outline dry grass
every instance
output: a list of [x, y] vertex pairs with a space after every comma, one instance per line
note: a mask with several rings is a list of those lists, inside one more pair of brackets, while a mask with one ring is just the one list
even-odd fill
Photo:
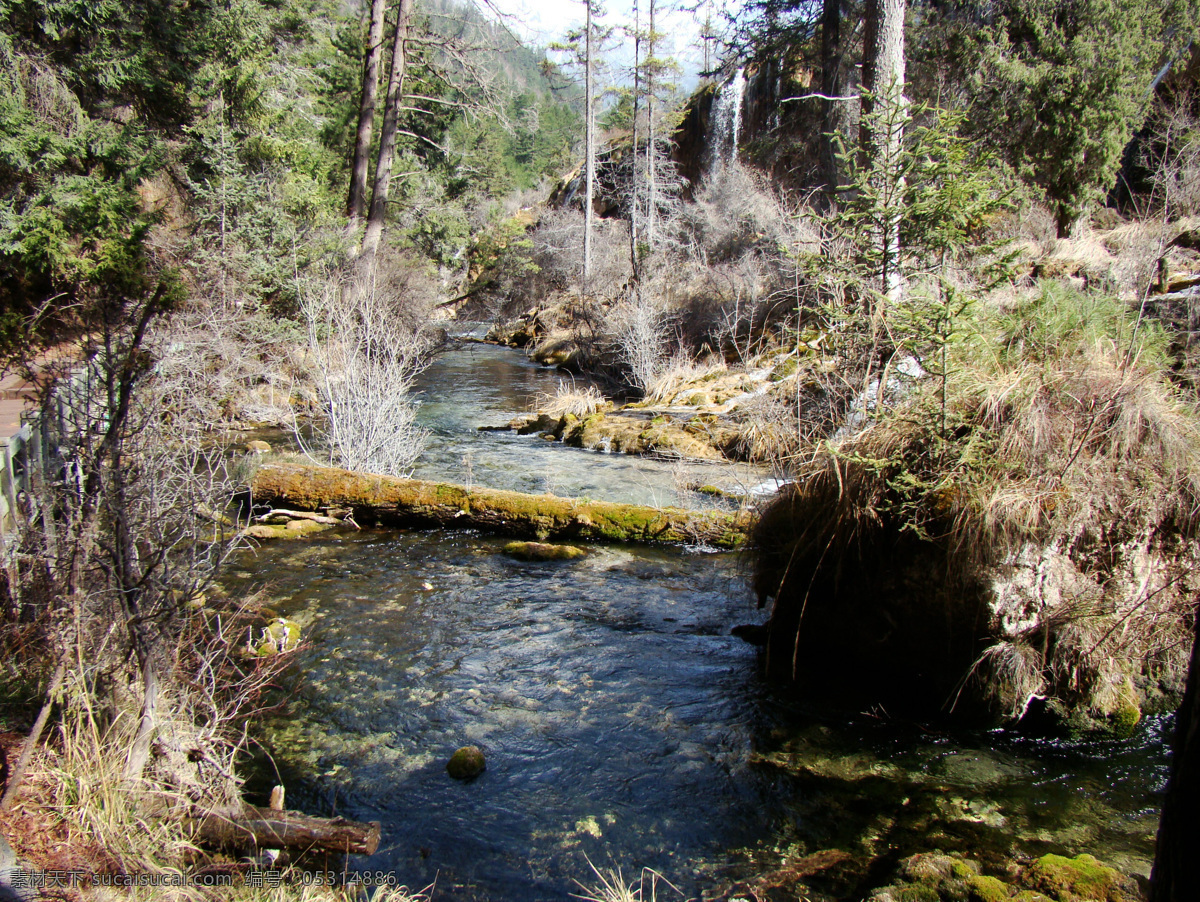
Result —
[[576, 881], [583, 892], [571, 895], [586, 902], [657, 902], [660, 888], [665, 892], [669, 891], [671, 899], [685, 899], [684, 894], [660, 873], [650, 868], [643, 868], [637, 878], [627, 883], [619, 867], [600, 869], [588, 859], [588, 864], [595, 877], [595, 882], [588, 884]]
[[537, 397], [535, 405], [536, 410], [557, 417], [569, 415], [582, 419], [592, 415], [609, 403], [601, 391], [594, 386], [579, 387], [573, 381], [569, 384], [560, 380], [556, 393], [552, 395], [541, 394]]
[[677, 353], [663, 362], [652, 379], [646, 391], [646, 400], [654, 403], [667, 402], [681, 391], [694, 385], [710, 375], [726, 372], [727, 368], [722, 360], [694, 361], [684, 353]]

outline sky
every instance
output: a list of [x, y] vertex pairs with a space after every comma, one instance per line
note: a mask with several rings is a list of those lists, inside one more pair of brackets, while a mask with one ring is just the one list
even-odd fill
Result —
[[[582, 0], [490, 0], [491, 5], [505, 14], [510, 28], [527, 43], [542, 46], [563, 38], [570, 29], [583, 26], [585, 12]], [[683, 69], [683, 88], [694, 86], [703, 65], [703, 54], [699, 37], [702, 23], [695, 14], [683, 12], [661, 12], [656, 15], [656, 30], [664, 34], [663, 54], [678, 58]], [[632, 24], [632, 0], [608, 0], [603, 6], [607, 12], [601, 22], [610, 26]], [[607, 55], [616, 65], [629, 65], [632, 59], [632, 48], [625, 50], [615, 49]], [[725, 0], [713, 0], [713, 23], [719, 27]], [[642, 16], [646, 15], [647, 1], [641, 0]], [[660, 11], [668, 4], [657, 0]], [[683, 0], [692, 5], [699, 0]]]

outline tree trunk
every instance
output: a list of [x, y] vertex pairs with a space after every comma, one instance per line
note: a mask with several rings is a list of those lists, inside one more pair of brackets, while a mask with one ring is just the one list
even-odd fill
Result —
[[585, 63], [585, 224], [584, 239], [582, 293], [588, 295], [591, 270], [595, 161], [594, 110], [594, 88], [592, 0], [584, 0], [586, 10]]
[[347, 210], [352, 231], [366, 213], [366, 195], [369, 155], [378, 90], [386, 5], [386, 0], [372, 0], [370, 25], [365, 53], [360, 106], [355, 145], [352, 160]]
[[842, 88], [840, 73], [842, 51], [840, 29], [842, 0], [824, 0], [822, 20], [822, 44], [821, 49], [822, 71], [822, 92], [825, 96], [822, 102], [822, 134], [820, 140], [820, 164], [825, 206], [827, 210], [834, 204], [839, 183], [838, 161], [834, 138], [841, 121], [839, 101], [831, 99], [840, 96]]
[[880, 210], [873, 240], [878, 257], [882, 292], [889, 301], [899, 300], [902, 290], [900, 259], [899, 227], [903, 210], [904, 183], [901, 168], [901, 154], [907, 102], [904, 96], [905, 78], [904, 24], [906, 0], [867, 0], [865, 10], [862, 88], [861, 140], [864, 163], [871, 173], [870, 179], [879, 199]]
[[1177, 715], [1172, 749], [1171, 772], [1164, 800], [1157, 837], [1156, 852], [1151, 878], [1150, 902], [1192, 902], [1200, 898], [1200, 869], [1195, 860], [1197, 831], [1200, 827], [1200, 612], [1196, 612], [1195, 637], [1184, 697]]
[[402, 99], [405, 71], [406, 43], [414, 0], [401, 0], [397, 15], [387, 93], [371, 201], [361, 249], [360, 264], [364, 274], [372, 271], [386, 216], [400, 107]]
[[637, 161], [638, 157], [638, 118], [640, 103], [641, 77], [640, 68], [640, 21], [638, 0], [634, 0], [633, 6], [634, 24], [634, 45], [632, 111], [632, 118], [630, 212], [630, 246], [631, 280], [635, 286], [639, 278], [638, 254], [639, 182]]
[[657, 180], [656, 175], [657, 153], [656, 143], [657, 133], [654, 118], [654, 78], [656, 62], [655, 57], [657, 42], [657, 36], [655, 32], [656, 6], [655, 0], [649, 0], [649, 28], [647, 41], [646, 70], [647, 126], [646, 172], [647, 188], [648, 193], [645, 238], [646, 246], [652, 251], [656, 241], [657, 195]]
[[131, 627], [136, 655], [142, 677], [143, 696], [141, 713], [137, 732], [127, 755], [124, 776], [126, 781], [135, 781], [141, 778], [149, 759], [151, 746], [157, 726], [159, 694], [159, 684], [156, 666], [153, 657], [152, 639], [145, 635], [146, 625], [136, 624]]
[[261, 467], [253, 479], [252, 490], [254, 501], [291, 509], [312, 510], [322, 507], [350, 508], [355, 523], [362, 525], [442, 527], [456, 529], [471, 529], [523, 538], [599, 540], [642, 544], [703, 544], [731, 549], [744, 543], [753, 518], [751, 512], [695, 511], [573, 499], [481, 488], [467, 489], [461, 486], [353, 472], [334, 468], [278, 464]]

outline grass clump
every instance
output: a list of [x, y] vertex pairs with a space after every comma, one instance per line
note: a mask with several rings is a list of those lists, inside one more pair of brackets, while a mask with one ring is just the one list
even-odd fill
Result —
[[573, 382], [569, 384], [560, 381], [555, 395], [539, 395], [536, 405], [538, 412], [547, 414], [553, 417], [572, 416], [579, 419], [586, 419], [604, 408], [608, 403], [602, 392], [595, 386], [578, 387]]

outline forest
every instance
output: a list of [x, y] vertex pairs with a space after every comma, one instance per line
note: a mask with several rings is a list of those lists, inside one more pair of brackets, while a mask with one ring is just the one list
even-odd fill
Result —
[[[1192, 0], [775, 0], [580, 2], [559, 36], [541, 47], [505, 0], [204, 0], [0, 0], [0, 403], [12, 406], [0, 475], [0, 899], [685, 899], [910, 902], [1180, 902], [1200, 897], [1190, 840], [1200, 808], [1200, 551], [1200, 5]], [[413, 834], [401, 795], [433, 814]], [[659, 772], [664, 787], [630, 799], [630, 784]], [[576, 772], [557, 750], [594, 746]]]

